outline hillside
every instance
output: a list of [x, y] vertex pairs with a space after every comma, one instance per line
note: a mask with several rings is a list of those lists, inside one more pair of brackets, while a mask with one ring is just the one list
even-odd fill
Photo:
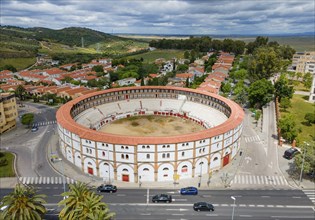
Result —
[[[129, 39], [122, 38], [85, 28], [79, 28], [75, 27], [65, 28], [60, 30], [56, 30], [45, 28], [24, 28], [9, 26], [1, 26], [0, 28], [1, 32], [0, 36], [1, 40], [0, 45], [0, 58], [18, 58], [35, 57], [42, 47], [44, 41], [45, 42], [51, 44], [59, 44], [59, 47], [69, 48], [69, 51], [73, 51], [73, 47], [81, 47], [83, 37], [84, 46], [85, 48], [98, 43], [111, 42], [124, 42]], [[49, 51], [52, 53], [56, 52], [57, 53], [61, 51]], [[86, 53], [91, 53], [91, 50], [87, 50]], [[92, 53], [96, 53], [95, 49]], [[75, 51], [78, 52], [83, 52], [81, 51]]]

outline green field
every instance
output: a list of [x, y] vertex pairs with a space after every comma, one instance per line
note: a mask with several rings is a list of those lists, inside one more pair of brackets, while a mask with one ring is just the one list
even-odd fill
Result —
[[4, 166], [0, 166], [0, 177], [14, 177], [15, 175], [13, 167], [14, 165], [14, 155], [12, 153], [4, 152], [0, 152], [5, 155], [1, 157], [0, 158], [0, 159], [5, 158], [7, 159], [8, 163], [8, 165]]
[[3, 67], [5, 65], [11, 65], [15, 67], [18, 71], [26, 68], [30, 66], [36, 62], [36, 58], [5, 58], [7, 59], [1, 58], [0, 61], [0, 67]]
[[73, 47], [70, 46], [57, 43], [44, 42], [40, 42], [41, 46], [40, 50], [39, 48], [39, 53], [52, 54], [50, 55], [57, 53], [96, 53], [98, 52], [93, 48], [89, 48]]
[[138, 59], [143, 58], [144, 60], [144, 62], [153, 62], [157, 59], [160, 58], [164, 58], [167, 60], [171, 59], [175, 57], [178, 59], [183, 58], [184, 58], [184, 50], [161, 50], [157, 49], [157, 50], [147, 52], [147, 53], [140, 54], [138, 55], [128, 56], [127, 59], [129, 59], [133, 58]]
[[314, 113], [315, 111], [315, 104], [312, 104], [308, 102], [307, 101], [309, 97], [308, 96], [298, 95], [294, 95], [292, 99], [291, 100], [292, 107], [288, 108], [286, 112], [280, 112], [281, 116], [285, 115], [290, 113], [290, 114], [294, 115], [294, 118], [297, 125], [301, 128], [302, 132], [298, 134], [297, 140], [301, 143], [304, 141], [311, 141], [315, 134], [314, 135], [315, 128], [315, 124], [309, 125], [308, 125], [304, 119], [305, 114], [308, 113]]

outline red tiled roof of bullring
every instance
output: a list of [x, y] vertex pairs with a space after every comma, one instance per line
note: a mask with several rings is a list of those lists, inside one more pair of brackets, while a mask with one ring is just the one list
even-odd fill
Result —
[[[183, 88], [160, 86], [144, 86], [142, 87], [127, 87], [104, 90], [82, 96], [71, 101], [60, 107], [56, 115], [58, 123], [67, 130], [80, 136], [79, 137], [84, 139], [115, 144], [124, 144], [129, 145], [148, 144], [175, 143], [195, 141], [212, 137], [225, 133], [241, 124], [244, 118], [244, 112], [240, 106], [234, 102], [218, 95], [207, 92]], [[90, 97], [110, 92], [129, 90], [138, 90], [141, 89], [153, 89], [174, 90], [191, 92], [211, 96], [224, 102], [231, 108], [231, 115], [225, 122], [215, 127], [202, 131], [189, 134], [163, 137], [141, 137], [110, 134], [98, 131], [92, 130], [75, 122], [70, 113], [71, 108], [77, 103]]]

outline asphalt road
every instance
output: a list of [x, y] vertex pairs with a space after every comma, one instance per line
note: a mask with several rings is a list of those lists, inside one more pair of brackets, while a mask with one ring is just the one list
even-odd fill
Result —
[[16, 164], [19, 177], [20, 176], [34, 177], [43, 176], [59, 176], [50, 166], [47, 160], [47, 149], [46, 147], [55, 131], [54, 132], [55, 124], [48, 124], [48, 123], [56, 120], [56, 109], [54, 108], [39, 104], [31, 103], [24, 103], [24, 107], [19, 109], [19, 115], [21, 115], [28, 112], [32, 112], [34, 115], [34, 123], [47, 123], [47, 125], [40, 126], [37, 132], [31, 132], [31, 129], [26, 128], [18, 122], [18, 129], [12, 132], [8, 138], [2, 138], [0, 146], [16, 154], [17, 156], [17, 162]]
[[[184, 196], [179, 194], [177, 190], [161, 190], [135, 189], [131, 190], [127, 189], [118, 189], [117, 193], [99, 193], [104, 196], [103, 201], [109, 205], [111, 211], [117, 213], [116, 219], [144, 219], [148, 220], [161, 219], [172, 220], [179, 219], [230, 219], [232, 215], [233, 205], [235, 208], [234, 219], [314, 219], [314, 215], [313, 204], [303, 192], [299, 190], [214, 190], [216, 191], [201, 190], [197, 196]], [[39, 193], [47, 194], [47, 208], [54, 211], [49, 212], [49, 219], [54, 219], [60, 209], [57, 204], [62, 198], [60, 194], [64, 191], [62, 185], [49, 185], [36, 185], [35, 187]], [[215, 207], [215, 212], [194, 212], [192, 208], [194, 202], [204, 201], [212, 203]], [[167, 193], [171, 194], [173, 198], [173, 202], [169, 204], [155, 204], [151, 202], [152, 196], [161, 193]], [[13, 189], [2, 189], [0, 193], [1, 197], [9, 193]], [[233, 204], [232, 196], [236, 198], [235, 207]]]

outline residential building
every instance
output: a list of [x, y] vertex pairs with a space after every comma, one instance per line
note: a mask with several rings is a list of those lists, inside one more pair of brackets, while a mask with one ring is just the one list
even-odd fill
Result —
[[314, 74], [315, 53], [315, 51], [312, 51], [308, 52], [298, 52], [293, 55], [292, 64], [291, 68], [290, 66], [291, 71], [299, 72], [301, 73], [305, 73], [309, 72]]
[[4, 132], [9, 130], [15, 127], [16, 125], [16, 119], [18, 116], [16, 101], [15, 95], [14, 94], [6, 93], [1, 93], [0, 96], [0, 134], [4, 133]]
[[309, 101], [314, 103], [315, 101], [315, 75], [313, 75], [312, 85], [311, 88], [310, 92]]
[[117, 82], [119, 86], [126, 86], [134, 84], [136, 82], [136, 78], [126, 78], [122, 79], [117, 81]]

